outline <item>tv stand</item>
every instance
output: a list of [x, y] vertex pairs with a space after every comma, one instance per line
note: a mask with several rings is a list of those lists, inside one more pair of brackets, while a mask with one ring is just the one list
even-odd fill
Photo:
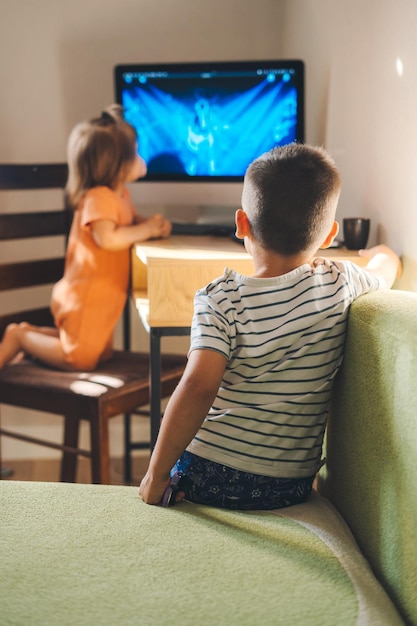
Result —
[[173, 221], [172, 226], [172, 235], [185, 235], [230, 237], [234, 235], [235, 229], [234, 225], [210, 223], [205, 223], [199, 222], [193, 223], [179, 222]]

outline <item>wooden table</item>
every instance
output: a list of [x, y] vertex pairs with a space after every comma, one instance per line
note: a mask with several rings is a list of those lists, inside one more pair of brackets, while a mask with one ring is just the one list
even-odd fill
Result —
[[[226, 266], [249, 276], [254, 272], [253, 261], [240, 243], [226, 237], [175, 235], [166, 240], [148, 241], [134, 246], [132, 256], [132, 281], [133, 297], [140, 319], [150, 335], [150, 381], [151, 447], [154, 446], [159, 431], [161, 410], [160, 383], [161, 336], [189, 335], [193, 311], [193, 303], [195, 292], [223, 273]], [[357, 252], [339, 248], [333, 248], [317, 253], [327, 257], [353, 261], [360, 265], [365, 265], [368, 260], [358, 257]]]

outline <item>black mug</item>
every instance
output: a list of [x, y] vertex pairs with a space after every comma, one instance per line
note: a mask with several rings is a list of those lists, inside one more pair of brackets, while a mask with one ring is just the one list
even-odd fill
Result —
[[351, 250], [357, 250], [365, 248], [368, 240], [370, 227], [370, 218], [343, 218], [343, 227], [344, 243], [346, 247]]

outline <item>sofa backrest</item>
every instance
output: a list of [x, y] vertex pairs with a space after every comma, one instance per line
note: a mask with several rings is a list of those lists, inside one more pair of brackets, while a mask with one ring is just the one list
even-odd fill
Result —
[[378, 578], [408, 623], [417, 625], [417, 340], [417, 294], [402, 291], [384, 290], [363, 296], [352, 304], [349, 314], [345, 359], [336, 381], [325, 444], [326, 466], [322, 469], [319, 480], [319, 491], [331, 499], [350, 527], [360, 547]]

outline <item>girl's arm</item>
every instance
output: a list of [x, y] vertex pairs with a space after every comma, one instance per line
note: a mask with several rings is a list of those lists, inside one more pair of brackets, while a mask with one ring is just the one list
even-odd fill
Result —
[[136, 224], [142, 223], [143, 222], [147, 220], [147, 218], [135, 212], [134, 215], [133, 223]]
[[158, 504], [162, 499], [164, 493], [170, 482], [170, 471], [193, 438], [202, 424], [215, 398], [223, 376], [226, 364], [226, 358], [219, 353], [212, 350], [195, 349], [191, 352], [182, 379], [170, 399], [163, 417], [160, 430], [147, 472], [140, 485], [139, 492], [145, 502], [149, 504]]
[[142, 220], [131, 225], [121, 226], [109, 220], [97, 220], [91, 223], [91, 229], [92, 235], [97, 245], [101, 248], [114, 251], [122, 250], [130, 248], [133, 244], [151, 239], [169, 237], [171, 230], [171, 222], [159, 213], [147, 219], [138, 218]]

